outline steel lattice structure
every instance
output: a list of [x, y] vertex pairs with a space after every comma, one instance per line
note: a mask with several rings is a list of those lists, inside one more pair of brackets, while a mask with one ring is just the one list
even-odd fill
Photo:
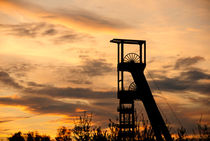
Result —
[[[118, 53], [118, 65], [117, 69], [118, 83], [118, 89], [117, 96], [119, 100], [119, 105], [118, 109], [119, 115], [119, 140], [135, 140], [135, 135], [136, 125], [134, 101], [137, 100], [141, 100], [145, 108], [149, 119], [157, 140], [160, 141], [166, 140], [168, 141], [172, 141], [171, 136], [161, 115], [152, 94], [144, 74], [144, 70], [146, 66], [146, 40], [138, 40], [118, 39], [114, 39], [109, 42], [117, 43]], [[133, 53], [129, 53], [126, 55], [124, 55], [124, 44], [134, 44], [139, 45], [139, 54]], [[134, 82], [130, 84], [128, 90], [125, 89], [124, 84], [124, 72], [130, 72], [134, 81]]]

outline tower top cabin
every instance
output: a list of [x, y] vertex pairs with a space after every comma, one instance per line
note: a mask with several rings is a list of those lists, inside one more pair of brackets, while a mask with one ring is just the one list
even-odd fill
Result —
[[[146, 41], [144, 40], [139, 40], [123, 39], [113, 39], [109, 42], [116, 43], [117, 43], [118, 47], [118, 64], [121, 63], [131, 63], [128, 61], [134, 61], [135, 63], [139, 63], [147, 65], [146, 64]], [[139, 45], [139, 52], [138, 54], [134, 53], [130, 53], [124, 56], [124, 45], [127, 44], [134, 44]]]

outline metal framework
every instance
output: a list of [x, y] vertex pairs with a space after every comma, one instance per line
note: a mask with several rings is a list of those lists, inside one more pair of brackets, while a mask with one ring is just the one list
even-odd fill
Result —
[[[118, 39], [114, 39], [109, 42], [117, 43], [118, 53], [118, 66], [117, 70], [118, 82], [118, 89], [117, 96], [119, 100], [119, 105], [118, 109], [119, 115], [119, 140], [135, 140], [135, 132], [136, 128], [135, 113], [134, 100], [141, 100], [145, 108], [149, 119], [156, 137], [157, 141], [163, 141], [164, 139], [168, 141], [172, 141], [172, 139], [164, 121], [161, 115], [153, 97], [150, 88], [144, 75], [144, 70], [146, 66], [146, 40], [138, 40]], [[124, 56], [124, 44], [134, 44], [139, 45], [139, 55], [134, 53], [130, 53]], [[130, 84], [130, 85], [127, 91], [124, 87], [124, 72], [130, 72], [133, 78], [134, 82]]]

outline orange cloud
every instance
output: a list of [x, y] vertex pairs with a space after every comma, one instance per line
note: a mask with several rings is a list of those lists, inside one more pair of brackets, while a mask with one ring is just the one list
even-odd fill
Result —
[[60, 24], [71, 28], [75, 28], [78, 30], [84, 30], [99, 31], [97, 30], [108, 32], [113, 32], [130, 28], [127, 24], [121, 21], [114, 19], [106, 18], [96, 14], [90, 11], [79, 9], [72, 8], [68, 10], [61, 9], [57, 10], [47, 10], [43, 8], [40, 6], [19, 0], [0, 0], [0, 5], [1, 9], [7, 11], [11, 13], [11, 11], [15, 11], [27, 17], [37, 19], [35, 20], [47, 21], [51, 23], [58, 24]]
[[80, 109], [81, 108], [75, 108], [77, 109], [74, 111], [78, 112], [84, 112], [88, 110]]

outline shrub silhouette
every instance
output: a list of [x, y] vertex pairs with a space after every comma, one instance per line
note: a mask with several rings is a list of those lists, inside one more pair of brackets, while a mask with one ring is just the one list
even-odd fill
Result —
[[[8, 141], [50, 141], [50, 137], [45, 135], [42, 136], [37, 133], [31, 132], [29, 132], [24, 136], [23, 137], [21, 132], [17, 132], [19, 133], [15, 133], [12, 137], [7, 138], [10, 140]], [[37, 134], [36, 135], [36, 136], [33, 135]]]
[[7, 138], [10, 140], [8, 141], [25, 141], [23, 137], [21, 132], [17, 132], [19, 133], [15, 133], [12, 137]]

